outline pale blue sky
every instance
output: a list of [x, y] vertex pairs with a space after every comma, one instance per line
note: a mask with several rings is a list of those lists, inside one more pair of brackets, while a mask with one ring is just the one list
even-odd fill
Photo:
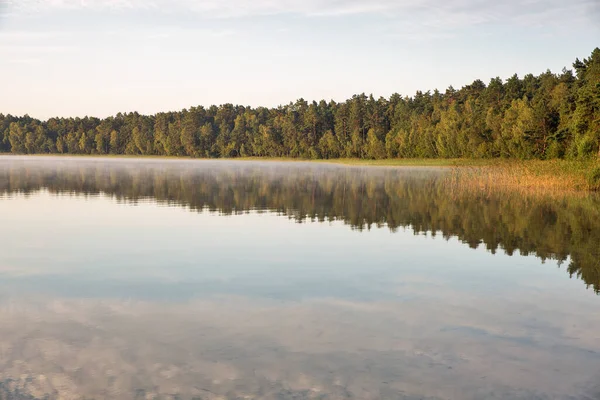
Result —
[[549, 68], [557, 73], [578, 58], [587, 57], [600, 43], [600, 0], [411, 0], [31, 0], [0, 0], [0, 73], [3, 78], [0, 99], [0, 113], [29, 114], [36, 117], [93, 115], [102, 117], [122, 111], [156, 112], [182, 109], [194, 105], [233, 103], [274, 106], [302, 97], [307, 100], [332, 99], [340, 101], [362, 91], [386, 97], [395, 92], [410, 96], [417, 90], [444, 89], [451, 85], [459, 87], [479, 78], [487, 82], [494, 76], [506, 78], [513, 74], [540, 73]]

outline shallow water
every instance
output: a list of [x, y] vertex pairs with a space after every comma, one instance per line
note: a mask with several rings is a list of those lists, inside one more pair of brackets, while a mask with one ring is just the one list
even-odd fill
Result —
[[0, 157], [0, 399], [193, 399], [600, 399], [600, 216], [600, 200], [594, 196], [552, 197], [466, 192], [447, 185], [444, 169], [352, 167], [299, 163]]

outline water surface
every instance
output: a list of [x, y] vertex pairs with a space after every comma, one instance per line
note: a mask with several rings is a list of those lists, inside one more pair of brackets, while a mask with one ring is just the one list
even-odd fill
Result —
[[600, 216], [600, 200], [592, 196], [526, 196], [522, 194], [473, 192], [448, 186], [443, 169], [352, 167], [299, 163], [0, 157], [0, 399], [589, 399], [600, 399]]

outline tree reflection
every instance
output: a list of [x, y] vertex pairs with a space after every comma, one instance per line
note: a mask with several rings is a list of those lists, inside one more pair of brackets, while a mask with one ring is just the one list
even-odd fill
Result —
[[399, 228], [410, 227], [417, 233], [430, 232], [447, 238], [456, 237], [474, 249], [481, 245], [493, 253], [500, 249], [511, 255], [517, 251], [525, 255], [532, 254], [542, 259], [569, 260], [568, 273], [581, 279], [600, 294], [600, 198], [593, 196], [561, 196], [525, 195], [516, 192], [486, 193], [449, 185], [442, 170], [428, 169], [356, 168], [307, 164], [227, 162], [100, 162], [84, 161], [66, 161], [4, 162], [0, 169], [0, 193], [7, 195], [32, 193], [44, 189], [56, 194], [109, 195], [121, 201], [135, 203], [146, 199], [199, 211], [208, 210], [228, 215], [255, 210], [276, 212], [299, 221], [342, 221], [355, 229], [368, 229], [374, 226], [386, 226], [393, 231]]

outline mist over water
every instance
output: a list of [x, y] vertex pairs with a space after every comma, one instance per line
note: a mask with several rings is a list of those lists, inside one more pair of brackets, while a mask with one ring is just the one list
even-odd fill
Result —
[[266, 399], [478, 399], [482, 398], [555, 399], [598, 399], [600, 392], [600, 300], [596, 294], [600, 287], [600, 200], [595, 196], [555, 197], [481, 193], [451, 187], [445, 178], [449, 172], [441, 168], [366, 168], [307, 163], [0, 157], [0, 398], [21, 399], [139, 398]]

